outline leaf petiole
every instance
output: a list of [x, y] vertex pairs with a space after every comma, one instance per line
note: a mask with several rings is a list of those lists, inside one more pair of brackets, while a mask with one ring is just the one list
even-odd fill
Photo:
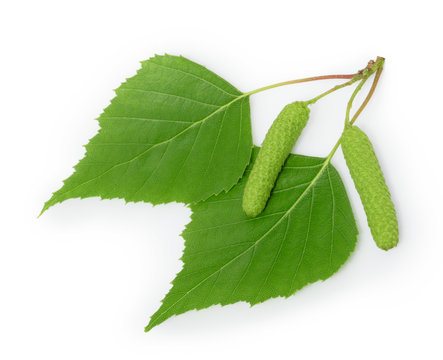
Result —
[[349, 123], [349, 117], [351, 108], [354, 100], [357, 94], [361, 89], [367, 80], [368, 79], [367, 77], [361, 80], [361, 81], [355, 89], [350, 98], [347, 105], [345, 120], [345, 125]]
[[351, 74], [347, 75], [326, 75], [299, 79], [287, 81], [274, 84], [253, 90], [244, 94], [245, 96], [249, 96], [263, 91], [283, 86], [288, 85], [307, 82], [315, 81], [319, 80], [342, 79], [353, 79], [357, 74]]
[[381, 73], [383, 69], [382, 65], [377, 71], [374, 78], [371, 88], [368, 94], [358, 110], [357, 111], [352, 118], [350, 122], [351, 125], [355, 122], [357, 118], [363, 110], [371, 98], [374, 92], [379, 80]]
[[338, 85], [305, 102], [308, 104], [314, 104], [320, 99], [338, 90], [351, 85], [360, 80], [366, 81], [375, 71], [377, 73], [370, 91], [367, 97], [350, 122], [353, 123], [369, 101], [375, 89], [383, 67], [384, 62], [384, 58], [380, 57], [377, 57], [376, 61], [369, 61], [368, 65], [363, 69], [354, 74], [336, 75], [326, 75], [299, 79], [282, 82], [270, 85], [253, 90], [243, 94], [239, 98], [246, 97], [264, 91], [283, 86], [300, 83], [322, 80], [339, 79], [349, 79], [349, 81], [339, 85]]
[[323, 93], [317, 96], [312, 99], [307, 101], [307, 104], [313, 104], [317, 102], [320, 99], [326, 96], [335, 91], [348, 86], [351, 85], [358, 80], [358, 77], [354, 77], [349, 81], [339, 85], [337, 85]]

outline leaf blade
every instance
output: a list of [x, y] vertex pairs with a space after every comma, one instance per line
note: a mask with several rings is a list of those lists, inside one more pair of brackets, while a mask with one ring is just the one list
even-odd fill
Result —
[[[42, 213], [52, 205], [71, 198], [98, 196], [102, 198], [122, 198], [128, 201], [144, 201], [156, 204], [174, 201], [188, 203], [196, 202], [230, 189], [240, 178], [249, 161], [252, 148], [249, 101], [249, 97], [239, 91], [227, 82], [202, 66], [182, 57], [166, 55], [152, 58], [142, 63], [142, 68], [116, 90], [116, 96], [99, 118], [100, 131], [86, 146], [86, 155], [75, 167], [74, 173], [44, 206]], [[225, 154], [236, 154], [232, 158]]]
[[[341, 267], [355, 247], [357, 231], [351, 208], [343, 185], [338, 174], [328, 160], [291, 155], [280, 176], [266, 210], [256, 218], [248, 218], [242, 212], [241, 197], [247, 179], [247, 175], [228, 193], [215, 196], [203, 202], [191, 206], [193, 211], [192, 220], [183, 233], [185, 248], [183, 256], [184, 267], [174, 280], [172, 288], [165, 298], [161, 307], [152, 317], [146, 329], [148, 331], [168, 318], [192, 309], [201, 309], [216, 304], [225, 305], [240, 301], [246, 301], [253, 305], [278, 296], [288, 297], [309, 283], [328, 278]], [[246, 172], [251, 170], [251, 164]]]

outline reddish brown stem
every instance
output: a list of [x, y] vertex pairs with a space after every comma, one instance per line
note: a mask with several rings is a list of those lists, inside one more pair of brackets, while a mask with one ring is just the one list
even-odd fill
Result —
[[350, 122], [351, 125], [355, 122], [357, 118], [366, 106], [370, 100], [373, 94], [378, 83], [380, 77], [384, 67], [380, 67], [377, 71], [370, 89], [365, 99], [357, 111], [352, 118]]

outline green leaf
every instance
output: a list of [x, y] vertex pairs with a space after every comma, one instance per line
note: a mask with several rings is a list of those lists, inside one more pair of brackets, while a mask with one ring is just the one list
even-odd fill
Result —
[[240, 92], [227, 82], [204, 67], [182, 57], [166, 55], [154, 57], [142, 63], [142, 68], [115, 91], [117, 95], [99, 118], [100, 131], [86, 146], [86, 155], [75, 167], [75, 172], [44, 206], [42, 212], [55, 204], [71, 198], [99, 196], [103, 198], [122, 198], [128, 201], [143, 201], [155, 204], [174, 201], [188, 203], [196, 202], [230, 189], [241, 177], [249, 161], [252, 148], [249, 96]]
[[193, 212], [192, 220], [183, 233], [185, 248], [183, 256], [184, 267], [173, 282], [173, 287], [163, 300], [162, 307], [152, 316], [146, 332], [170, 317], [194, 309], [202, 309], [217, 304], [227, 305], [240, 301], [246, 301], [253, 305], [274, 297], [288, 297], [309, 283], [326, 279], [336, 272], [347, 259], [356, 245], [357, 231], [352, 211], [345, 189], [337, 172], [327, 159], [290, 155], [274, 189], [265, 211], [255, 218], [247, 217], [243, 212], [241, 204], [244, 187], [252, 165], [250, 165], [245, 176], [232, 190], [191, 206]]

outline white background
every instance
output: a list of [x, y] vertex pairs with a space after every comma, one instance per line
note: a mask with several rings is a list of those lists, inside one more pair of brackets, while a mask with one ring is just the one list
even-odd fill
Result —
[[[278, 359], [442, 359], [443, 254], [441, 169], [442, 160], [442, 14], [440, 1], [200, 1], [9, 1], [0, 4], [0, 154], [1, 158], [0, 249], [0, 358], [7, 360], [27, 359]], [[139, 68], [139, 61], [161, 53], [181, 54], [208, 67], [243, 91], [290, 79], [330, 73], [351, 73], [365, 66], [369, 59], [384, 55], [387, 63], [375, 96], [357, 122], [371, 138], [378, 153], [398, 211], [401, 235], [398, 248], [385, 253], [374, 246], [365, 216], [339, 150], [333, 160], [344, 180], [357, 218], [360, 234], [357, 248], [345, 266], [330, 279], [307, 287], [287, 300], [274, 299], [251, 308], [245, 303], [190, 312], [170, 319], [147, 334], [142, 331], [179, 270], [183, 241], [179, 235], [189, 219], [190, 210], [177, 203], [154, 207], [144, 203], [125, 205], [123, 201], [71, 200], [54, 207], [37, 220], [42, 205], [72, 172], [72, 166], [84, 155], [83, 145], [98, 131], [96, 119], [113, 96], [112, 90]], [[345, 89], [321, 101], [313, 108], [311, 119], [294, 151], [311, 155], [326, 156], [343, 127], [345, 104], [353, 89]], [[275, 89], [255, 96], [251, 100], [254, 142], [260, 144], [274, 117], [288, 101], [309, 99], [335, 84], [334, 80]]]

